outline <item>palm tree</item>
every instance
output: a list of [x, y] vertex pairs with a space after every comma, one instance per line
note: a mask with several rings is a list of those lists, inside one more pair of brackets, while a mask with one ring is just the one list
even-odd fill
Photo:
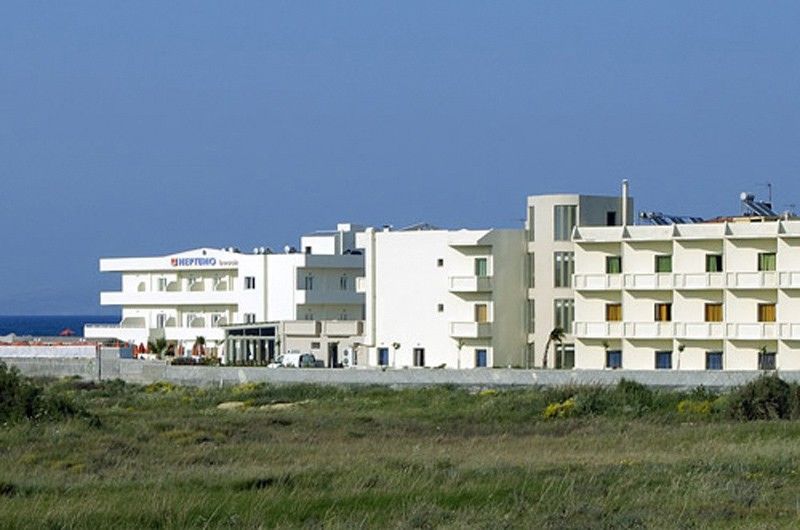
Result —
[[565, 336], [565, 332], [562, 328], [557, 326], [558, 327], [553, 328], [549, 334], [545, 347], [542, 366], [545, 370], [547, 368], [548, 354], [549, 349], [552, 343], [558, 343], [559, 347], [563, 344], [563, 340]]

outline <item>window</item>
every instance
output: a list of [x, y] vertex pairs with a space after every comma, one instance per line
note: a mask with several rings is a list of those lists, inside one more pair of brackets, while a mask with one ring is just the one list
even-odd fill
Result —
[[312, 350], [313, 349], [320, 349], [321, 343], [319, 342], [311, 342], [310, 346]]
[[576, 224], [577, 211], [577, 207], [573, 205], [558, 205], [554, 207], [554, 240], [559, 241], [566, 241], [570, 240], [572, 231]]
[[723, 258], [721, 254], [706, 254], [706, 272], [723, 272]]
[[659, 255], [655, 257], [655, 273], [668, 273], [672, 272], [672, 255]]
[[758, 370], [776, 370], [776, 353], [774, 352], [759, 351], [758, 356]]
[[566, 334], [570, 334], [574, 317], [574, 299], [555, 299], [554, 304], [555, 316], [554, 314], [555, 327], [561, 328]]
[[312, 247], [310, 246], [306, 246], [305, 249], [305, 254], [312, 254]]
[[572, 274], [574, 273], [574, 252], [554, 252], [554, 270], [555, 272], [554, 287], [570, 287]]
[[165, 326], [166, 319], [166, 315], [162, 313], [158, 313], [156, 317], [156, 327], [159, 328], [164, 328]]
[[654, 320], [657, 322], [667, 322], [671, 321], [671, 303], [655, 303], [655, 311]]
[[758, 304], [757, 311], [758, 322], [776, 322], [776, 305], [771, 303], [766, 304]]
[[340, 286], [340, 290], [344, 291], [348, 289], [348, 277], [346, 276], [342, 276], [341, 275], [339, 284]]
[[474, 309], [475, 322], [480, 323], [484, 323], [489, 321], [488, 314], [488, 305], [484, 303], [475, 304]]
[[442, 258], [438, 258], [437, 261], [437, 267], [442, 267], [444, 264], [444, 260]]
[[388, 366], [389, 362], [389, 352], [388, 348], [378, 348], [378, 366]]
[[488, 262], [487, 258], [475, 258], [474, 263], [475, 276], [484, 277], [488, 276]]
[[158, 278], [157, 289], [159, 291], [166, 291], [167, 289], [167, 278]]
[[758, 253], [758, 271], [776, 271], [776, 253]]
[[622, 272], [622, 256], [606, 256], [606, 274], [618, 274]]
[[655, 369], [672, 369], [672, 351], [657, 351], [655, 354]]
[[532, 253], [528, 255], [527, 263], [528, 268], [529, 288], [535, 288], [535, 255]]
[[211, 323], [213, 327], [218, 327], [220, 323], [220, 322], [223, 318], [223, 314], [216, 313], [211, 315]]
[[528, 333], [535, 333], [535, 300], [528, 300]]
[[570, 369], [574, 368], [574, 344], [566, 343], [555, 347], [557, 348], [556, 369]]
[[425, 352], [424, 348], [413, 348], [413, 359], [415, 367], [425, 367]]
[[340, 311], [338, 317], [339, 320], [348, 320], [348, 315], [347, 311], [343, 309], [343, 310]]
[[606, 321], [611, 322], [622, 321], [622, 305], [619, 303], [613, 303], [611, 304], [606, 304]]
[[309, 275], [306, 275], [304, 279], [304, 290], [308, 291], [313, 290], [313, 276]]
[[444, 304], [440, 303], [438, 304], [437, 305], [437, 312], [441, 313], [442, 312], [444, 311]]
[[527, 227], [528, 237], [528, 241], [535, 241], [535, 208], [532, 206], [528, 206], [528, 223]]
[[475, 349], [475, 367], [487, 367], [487, 349]]
[[251, 276], [246, 276], [244, 277], [245, 283], [245, 289], [255, 289], [255, 277]]
[[723, 353], [720, 351], [706, 352], [706, 370], [723, 370]]
[[254, 323], [256, 320], [256, 315], [253, 313], [244, 313], [243, 317], [244, 319], [244, 323]]
[[616, 226], [617, 224], [617, 212], [615, 211], [607, 211], [606, 214], [606, 226]]
[[706, 303], [705, 306], [705, 322], [723, 322], [723, 307], [721, 303]]
[[622, 369], [622, 350], [606, 350], [606, 362], [605, 367], [611, 369]]
[[309, 321], [314, 320], [314, 316], [313, 312], [306, 310], [304, 314], [303, 320]]

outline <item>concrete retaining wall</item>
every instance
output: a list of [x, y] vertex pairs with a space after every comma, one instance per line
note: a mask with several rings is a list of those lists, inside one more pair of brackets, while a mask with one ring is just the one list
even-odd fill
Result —
[[[22, 373], [32, 376], [66, 377], [77, 376], [86, 379], [121, 379], [130, 383], [147, 384], [159, 381], [166, 381], [181, 385], [208, 386], [233, 385], [248, 382], [282, 384], [304, 383], [330, 385], [383, 385], [395, 387], [438, 385], [481, 387], [592, 385], [612, 385], [624, 378], [654, 387], [683, 389], [704, 386], [715, 390], [739, 386], [759, 376], [761, 372], [749, 371], [642, 371], [569, 370], [560, 371], [496, 369], [448, 370], [418, 369], [378, 370], [356, 369], [307, 369], [244, 367], [172, 366], [163, 361], [147, 361], [119, 358], [119, 353], [114, 348], [104, 348], [99, 352], [100, 364], [97, 359], [3, 358], [3, 362], [19, 368]], [[800, 371], [780, 372], [781, 377], [788, 381], [800, 382]]]

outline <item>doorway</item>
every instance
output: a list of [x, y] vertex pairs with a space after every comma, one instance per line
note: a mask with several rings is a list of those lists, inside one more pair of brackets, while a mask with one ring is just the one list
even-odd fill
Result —
[[328, 343], [328, 368], [334, 368], [339, 367], [338, 356], [338, 343]]

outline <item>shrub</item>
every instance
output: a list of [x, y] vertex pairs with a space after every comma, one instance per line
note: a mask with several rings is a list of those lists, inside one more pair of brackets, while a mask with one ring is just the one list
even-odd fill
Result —
[[48, 393], [41, 387], [34, 384], [29, 380], [21, 376], [16, 368], [8, 368], [4, 363], [0, 362], [0, 422], [13, 422], [23, 420], [38, 420], [59, 419], [76, 415], [79, 411], [76, 405], [63, 394], [52, 392]]
[[544, 419], [563, 418], [573, 415], [575, 410], [576, 402], [575, 398], [572, 397], [560, 403], [557, 402], [548, 404], [543, 413]]
[[744, 421], [749, 421], [763, 419], [788, 419], [791, 414], [792, 389], [790, 385], [775, 375], [761, 377], [736, 390], [730, 396], [728, 404], [728, 412], [732, 418]]
[[678, 413], [682, 415], [699, 416], [706, 416], [711, 414], [712, 410], [712, 401], [706, 400], [699, 400], [685, 399], [678, 402], [677, 409]]

